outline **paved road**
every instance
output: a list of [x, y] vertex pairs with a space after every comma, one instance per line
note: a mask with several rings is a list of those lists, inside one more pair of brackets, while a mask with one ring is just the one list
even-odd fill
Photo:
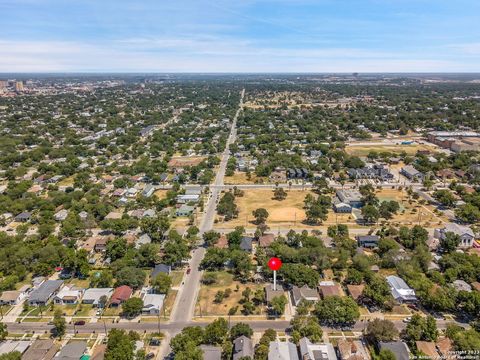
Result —
[[[110, 321], [101, 321], [96, 323], [87, 323], [82, 326], [77, 326], [75, 329], [81, 333], [102, 333], [114, 328], [119, 329], [132, 330], [142, 332], [158, 332], [158, 324], [155, 322], [126, 322], [114, 323]], [[31, 333], [33, 332], [38, 333], [49, 332], [53, 327], [45, 322], [25, 322], [23, 323], [7, 323], [8, 331], [12, 333]], [[285, 332], [290, 326], [289, 321], [279, 320], [241, 321], [233, 320], [230, 322], [233, 325], [239, 322], [248, 323], [254, 331], [263, 331], [270, 328], [275, 330]], [[204, 327], [210, 323], [208, 322], [187, 321], [189, 322], [178, 322], [162, 323], [161, 326], [162, 331], [172, 334], [177, 333], [187, 326], [199, 326]], [[362, 332], [369, 322], [361, 320], [356, 322], [351, 329], [353, 331]], [[444, 330], [449, 323], [455, 323], [461, 326], [468, 327], [468, 325], [453, 321], [441, 320], [437, 320], [437, 327]], [[394, 320], [393, 322], [399, 331], [403, 330], [407, 326], [402, 320]], [[73, 325], [67, 325], [67, 333], [73, 333], [74, 329]], [[321, 327], [326, 331], [339, 331], [337, 329], [326, 327]]]
[[[169, 334], [171, 336], [182, 329], [194, 316], [195, 306], [199, 291], [201, 278], [203, 272], [198, 268], [205, 254], [205, 247], [203, 243], [201, 246], [194, 250], [190, 262], [190, 273], [186, 277], [183, 285], [180, 289], [175, 301], [171, 318], [172, 328]], [[231, 144], [235, 142], [237, 133], [236, 125], [238, 117], [243, 108], [243, 101], [246, 90], [242, 90], [239, 107], [233, 119], [229, 136], [227, 140], [226, 145], [214, 183], [210, 190], [211, 191], [202, 220], [199, 227], [200, 232], [200, 236], [213, 228], [216, 211], [217, 201], [220, 195], [224, 180], [227, 165], [230, 154], [229, 148]], [[165, 356], [169, 352], [169, 348], [165, 346], [158, 358]], [[165, 325], [163, 329], [169, 329]]]

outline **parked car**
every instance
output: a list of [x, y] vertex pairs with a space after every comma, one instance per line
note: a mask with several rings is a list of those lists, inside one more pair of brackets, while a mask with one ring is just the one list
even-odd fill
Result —
[[409, 323], [411, 321], [411, 317], [407, 317], [402, 320], [404, 323]]
[[147, 354], [145, 358], [146, 360], [153, 359], [155, 357], [155, 353], [151, 352]]
[[74, 325], [79, 326], [85, 325], [85, 321], [81, 320], [80, 321], [76, 321], [74, 324]]
[[188, 276], [189, 273], [190, 275], [191, 270], [189, 267], [186, 272]]

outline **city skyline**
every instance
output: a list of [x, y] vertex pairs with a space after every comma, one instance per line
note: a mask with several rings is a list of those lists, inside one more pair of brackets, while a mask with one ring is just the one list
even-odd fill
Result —
[[139, 4], [132, 1], [68, 2], [57, 0], [40, 1], [34, 0], [1, 0], [0, 10], [4, 15], [4, 28], [0, 37], [0, 72], [229, 72], [233, 73], [286, 72], [292, 73], [317, 72], [479, 72], [480, 48], [479, 29], [475, 26], [480, 5], [473, 1], [462, 0], [454, 2], [422, 0], [388, 1], [369, 0], [365, 1], [251, 0], [234, 3], [230, 1], [181, 1], [173, 3], [145, 1]]

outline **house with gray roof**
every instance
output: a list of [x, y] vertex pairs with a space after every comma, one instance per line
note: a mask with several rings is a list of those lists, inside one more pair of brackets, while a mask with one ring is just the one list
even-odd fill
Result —
[[233, 342], [233, 360], [238, 360], [245, 357], [249, 357], [253, 359], [254, 355], [253, 346], [251, 339], [243, 335], [241, 336], [236, 338]]
[[302, 300], [314, 302], [318, 301], [320, 298], [318, 291], [316, 289], [312, 289], [306, 285], [305, 285], [301, 287], [293, 286], [291, 292], [292, 304], [297, 307]]
[[379, 349], [382, 350], [384, 349], [389, 350], [394, 354], [397, 360], [409, 360], [410, 358], [410, 352], [408, 347], [404, 342], [400, 341], [395, 341], [393, 342], [380, 342], [379, 345]]
[[55, 356], [54, 360], [79, 360], [85, 353], [87, 349], [87, 341], [72, 341], [62, 347], [58, 354]]
[[63, 280], [47, 280], [44, 282], [30, 294], [28, 301], [29, 305], [33, 306], [46, 305], [59, 291], [63, 285]]
[[94, 307], [97, 307], [102, 306], [101, 301], [102, 296], [105, 296], [107, 301], [105, 302], [107, 303], [113, 293], [113, 288], [90, 288], [86, 290], [85, 291], [82, 300], [83, 305], [84, 304], [90, 304]]
[[336, 352], [332, 344], [328, 343], [322, 344], [317, 344], [311, 343], [308, 338], [305, 337], [299, 340], [300, 356], [302, 360], [337, 360]]
[[444, 228], [435, 229], [434, 233], [434, 237], [440, 240], [445, 239], [446, 235], [450, 232], [460, 237], [460, 242], [458, 246], [459, 249], [467, 249], [473, 247], [473, 242], [475, 238], [475, 234], [470, 227], [451, 222], [446, 224]]
[[405, 165], [399, 172], [410, 180], [415, 181], [419, 181], [423, 180], [424, 176], [425, 175], [416, 169], [411, 165]]
[[299, 360], [297, 348], [294, 343], [288, 342], [282, 342], [278, 341], [270, 342], [269, 347], [268, 360]]
[[253, 240], [253, 237], [243, 236], [240, 243], [240, 249], [244, 251], [251, 252], [253, 248], [252, 244]]
[[219, 347], [208, 345], [201, 345], [200, 348], [203, 354], [203, 360], [221, 360], [222, 356], [222, 349]]

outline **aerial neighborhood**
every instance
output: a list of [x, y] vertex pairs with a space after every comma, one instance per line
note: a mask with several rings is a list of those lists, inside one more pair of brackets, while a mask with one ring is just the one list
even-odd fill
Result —
[[[0, 308], [0, 359], [118, 360], [162, 358], [170, 354], [172, 359], [241, 360], [405, 360], [416, 357], [446, 358], [457, 351], [480, 352], [480, 84], [423, 77], [324, 75], [314, 76], [275, 75], [270, 77], [146, 76], [15, 77], [0, 79]], [[282, 260], [276, 271], [268, 265], [271, 258]]]

